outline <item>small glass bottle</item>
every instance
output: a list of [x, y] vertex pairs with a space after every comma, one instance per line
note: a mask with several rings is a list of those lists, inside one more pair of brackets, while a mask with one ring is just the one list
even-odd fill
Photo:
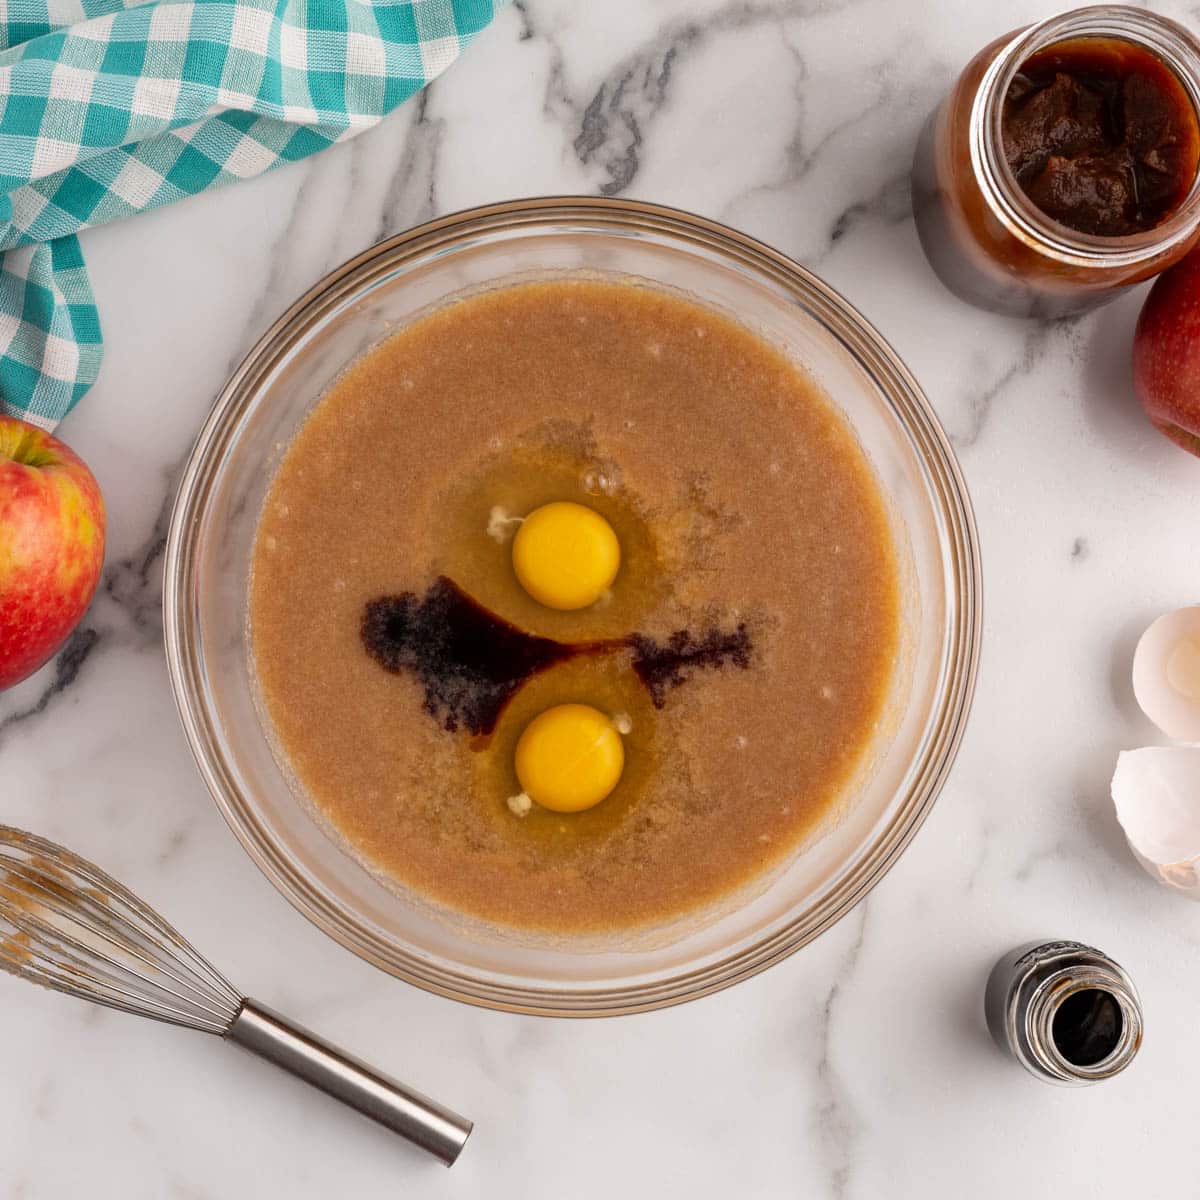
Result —
[[1079, 1086], [1110, 1078], [1125, 1069], [1136, 1055], [1142, 1042], [1143, 1021], [1140, 1000], [1130, 977], [1116, 962], [1096, 949], [1074, 941], [1034, 942], [1017, 948], [998, 961], [988, 980], [984, 1008], [989, 1028], [998, 1045], [1035, 1076], [1048, 1082]]
[[1105, 237], [1080, 233], [1048, 217], [1026, 196], [1006, 162], [1002, 137], [1004, 102], [1014, 77], [1029, 57], [1058, 43], [1081, 38], [1115, 39], [1144, 47], [1176, 75], [1200, 119], [1200, 43], [1186, 28], [1164, 17], [1125, 5], [1106, 5], [1070, 11], [1007, 34], [986, 46], [969, 62], [923, 130], [914, 159], [912, 187], [916, 224], [925, 253], [942, 282], [964, 300], [985, 308], [1019, 315], [1055, 317], [1090, 308], [1175, 264], [1200, 238], [1200, 173], [1175, 210], [1157, 226], [1124, 236]]

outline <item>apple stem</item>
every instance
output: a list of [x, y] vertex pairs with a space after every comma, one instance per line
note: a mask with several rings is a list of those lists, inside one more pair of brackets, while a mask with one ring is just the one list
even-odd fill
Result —
[[0, 436], [0, 452], [17, 463], [35, 468], [51, 465], [55, 462], [55, 455], [45, 444], [44, 435], [38, 429], [28, 428], [19, 431], [15, 444], [9, 448], [1, 444], [3, 440]]

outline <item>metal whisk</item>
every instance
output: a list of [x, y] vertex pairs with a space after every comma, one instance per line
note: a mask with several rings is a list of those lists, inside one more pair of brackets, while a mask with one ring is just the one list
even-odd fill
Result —
[[263, 1057], [411, 1141], [451, 1166], [471, 1133], [472, 1123], [354, 1059], [243, 996], [166, 921], [108, 874], [56, 844], [0, 824], [0, 969], [44, 986], [112, 1008], [212, 1034]]

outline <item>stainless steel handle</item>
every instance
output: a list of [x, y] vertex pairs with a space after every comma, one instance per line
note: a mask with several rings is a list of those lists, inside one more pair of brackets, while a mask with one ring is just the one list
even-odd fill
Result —
[[366, 1064], [347, 1055], [304, 1029], [286, 1022], [282, 1017], [250, 1000], [246, 1000], [224, 1039], [269, 1061], [412, 1142], [450, 1166], [455, 1162], [473, 1128], [472, 1123], [428, 1098], [374, 1071]]

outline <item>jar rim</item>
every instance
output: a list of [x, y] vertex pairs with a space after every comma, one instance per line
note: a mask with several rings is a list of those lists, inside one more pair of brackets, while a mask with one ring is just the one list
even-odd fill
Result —
[[1003, 153], [1002, 128], [1003, 102], [1016, 73], [1029, 56], [1056, 43], [1079, 38], [1105, 38], [1139, 44], [1157, 57], [1174, 73], [1186, 91], [1200, 125], [1200, 42], [1183, 26], [1169, 18], [1127, 5], [1102, 5], [1063, 12], [1018, 31], [990, 63], [981, 80], [972, 104], [969, 137], [972, 167], [988, 207], [1014, 237], [1075, 267], [1108, 268], [1133, 265], [1158, 256], [1191, 237], [1200, 226], [1200, 169], [1184, 199], [1164, 222], [1134, 234], [1111, 237], [1080, 233], [1048, 216], [1030, 200], [1018, 183]]
[[[1142, 1041], [1142, 1023], [1140, 1003], [1132, 986], [1112, 971], [1092, 967], [1084, 970], [1066, 968], [1052, 974], [1044, 980], [1032, 999], [1027, 1014], [1027, 1037], [1031, 1047], [1049, 1069], [1065, 1081], [1092, 1082], [1112, 1077], [1125, 1069], [1137, 1054]], [[1121, 1011], [1122, 1027], [1116, 1044], [1108, 1055], [1093, 1064], [1078, 1064], [1066, 1058], [1059, 1049], [1052, 1033], [1053, 1020], [1062, 1005], [1070, 996], [1089, 990], [1103, 991], [1113, 997]]]

